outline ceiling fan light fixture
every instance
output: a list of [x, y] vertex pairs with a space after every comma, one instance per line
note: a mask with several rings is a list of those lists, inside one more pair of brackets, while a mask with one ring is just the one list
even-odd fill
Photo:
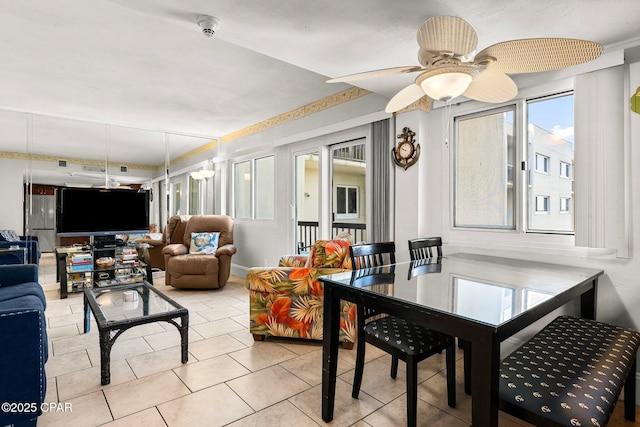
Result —
[[472, 66], [458, 65], [457, 66], [436, 68], [420, 75], [416, 80], [416, 84], [420, 86], [429, 97], [436, 100], [446, 102], [463, 94], [467, 89], [472, 81], [478, 74], [478, 70]]

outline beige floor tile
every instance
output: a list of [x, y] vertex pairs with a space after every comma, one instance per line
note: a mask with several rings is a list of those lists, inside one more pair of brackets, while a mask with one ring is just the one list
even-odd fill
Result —
[[[331, 423], [331, 427], [344, 427], [349, 426], [369, 415], [382, 406], [382, 404], [365, 393], [361, 393], [358, 400], [351, 397], [351, 386], [338, 378], [336, 385], [336, 389], [334, 413], [334, 417]], [[289, 401], [320, 425], [326, 425], [322, 419], [322, 386], [318, 385], [311, 389], [290, 398]]]
[[[321, 384], [322, 378], [322, 349], [316, 349], [316, 350], [296, 357], [279, 364], [284, 368], [309, 384], [313, 386]], [[345, 364], [338, 363], [338, 375], [345, 373], [346, 369]]]
[[[406, 410], [406, 394], [401, 397], [384, 406], [372, 414], [363, 419], [364, 421], [374, 427], [393, 427], [406, 425], [407, 421]], [[432, 427], [469, 427], [469, 424], [453, 416], [426, 402], [419, 400], [417, 410], [417, 426]]]
[[[172, 324], [169, 329], [160, 333], [156, 333], [144, 336], [145, 341], [156, 351], [161, 350], [178, 345], [180, 345], [181, 341], [180, 332]], [[204, 339], [200, 335], [191, 328], [189, 328], [188, 335], [188, 340], [189, 344]]]
[[48, 377], [52, 377], [90, 368], [91, 364], [89, 357], [86, 350], [80, 350], [69, 353], [66, 353], [59, 356], [50, 354], [45, 366], [46, 374]]
[[129, 427], [133, 426], [140, 427], [166, 427], [166, 424], [157, 409], [154, 407], [116, 420], [105, 424], [101, 427]]
[[189, 351], [196, 359], [201, 361], [207, 359], [246, 348], [245, 345], [227, 334], [215, 337], [201, 340], [190, 344], [189, 347]]
[[278, 342], [281, 346], [299, 355], [301, 355], [312, 352], [321, 351], [322, 349], [322, 342], [320, 341], [309, 340], [291, 339], [279, 339]]
[[296, 354], [277, 344], [269, 343], [268, 342], [263, 345], [247, 348], [228, 354], [233, 358], [249, 369], [254, 372], [296, 357]]
[[136, 378], [140, 378], [182, 366], [181, 357], [181, 348], [178, 344], [178, 346], [127, 358], [126, 360], [135, 374]]
[[47, 334], [49, 340], [57, 340], [62, 338], [77, 337], [80, 333], [80, 332], [75, 324], [73, 325], [68, 325], [55, 328], [48, 329]]
[[176, 329], [175, 327], [167, 323], [163, 322], [155, 322], [153, 323], [145, 324], [132, 327], [124, 331], [118, 339], [118, 341], [122, 340], [126, 340], [143, 336], [166, 332], [169, 328]]
[[211, 427], [222, 426], [253, 413], [253, 411], [246, 403], [224, 384], [219, 384], [157, 406], [159, 411], [169, 427]]
[[196, 312], [191, 312], [193, 311], [189, 310], [189, 321], [190, 331], [194, 325], [205, 324], [203, 323], [208, 323], [208, 320]]
[[297, 394], [309, 389], [309, 385], [278, 365], [267, 368], [227, 382], [227, 385], [232, 389], [246, 402], [255, 410], [258, 411]]
[[126, 361], [123, 359], [114, 361], [110, 364], [110, 384], [106, 386], [101, 386], [101, 371], [99, 366], [89, 368], [57, 376], [56, 380], [59, 401], [63, 402], [68, 401], [74, 397], [86, 394], [108, 387], [137, 379]]
[[319, 425], [288, 401], [283, 401], [244, 418], [229, 425], [229, 427], [253, 427], [257, 426], [264, 427], [300, 427], [315, 426]]
[[[53, 345], [54, 353], [56, 356], [81, 350], [85, 350], [92, 347], [99, 347], [99, 339], [97, 333], [93, 334], [85, 334], [81, 333], [74, 336], [56, 337], [52, 337], [51, 341]], [[68, 328], [73, 328], [77, 329], [76, 325], [69, 325]]]
[[234, 332], [228, 334], [248, 347], [265, 344], [268, 341], [258, 341], [254, 340], [253, 336], [248, 329], [244, 329]]
[[186, 395], [190, 393], [188, 389], [176, 375], [172, 371], [168, 371], [114, 386], [104, 390], [107, 401], [115, 419], [123, 417], [177, 398]]
[[60, 411], [48, 411], [38, 418], [38, 427], [78, 427], [97, 426], [110, 421], [113, 419], [103, 393], [100, 390], [92, 393], [74, 398], [64, 403], [70, 404], [70, 410], [64, 410], [64, 405]]
[[[378, 400], [386, 404], [397, 398], [406, 392], [406, 373], [399, 371], [397, 377], [394, 379], [390, 377], [390, 365], [383, 360], [378, 359], [365, 364], [361, 387], [361, 391], [366, 393]], [[350, 370], [339, 377], [351, 385], [353, 384], [354, 370]]]
[[53, 315], [55, 316], [48, 315], [48, 324], [50, 328], [54, 328], [63, 326], [72, 325], [82, 321], [82, 314], [64, 314], [62, 315]]
[[[464, 393], [464, 388], [463, 375], [456, 375], [456, 407], [452, 408], [447, 405], [446, 372], [441, 372], [418, 385], [418, 398], [429, 403], [445, 412], [453, 415], [471, 424], [471, 397]], [[456, 371], [462, 371], [461, 368]]]
[[193, 326], [197, 333], [205, 338], [209, 338], [237, 331], [244, 329], [241, 325], [234, 321], [230, 319], [222, 319], [220, 320], [212, 321], [205, 323], [194, 325]]
[[224, 353], [223, 355], [207, 359], [203, 361], [192, 363], [173, 369], [173, 370], [187, 386], [191, 391], [195, 391], [237, 378], [250, 373], [250, 371]]
[[[141, 337], [138, 337], [127, 340], [123, 340], [117, 339], [112, 346], [110, 356], [111, 360], [123, 359], [153, 352], [153, 350], [145, 340]], [[98, 346], [87, 349], [87, 350], [93, 366], [99, 366], [100, 362], [100, 350]], [[97, 341], [98, 337], [93, 338]]]
[[241, 311], [231, 306], [221, 306], [223, 307], [210, 308], [207, 310], [198, 312], [201, 316], [205, 317], [208, 321], [212, 321], [226, 318], [230, 318], [234, 316], [245, 315]]

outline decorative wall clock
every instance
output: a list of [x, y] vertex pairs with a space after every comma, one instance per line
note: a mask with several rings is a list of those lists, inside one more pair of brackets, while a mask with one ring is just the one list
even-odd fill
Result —
[[402, 133], [397, 136], [401, 140], [396, 147], [392, 148], [392, 157], [395, 164], [406, 169], [416, 163], [420, 154], [420, 144], [416, 144], [414, 139], [415, 133], [408, 127], [404, 127]]

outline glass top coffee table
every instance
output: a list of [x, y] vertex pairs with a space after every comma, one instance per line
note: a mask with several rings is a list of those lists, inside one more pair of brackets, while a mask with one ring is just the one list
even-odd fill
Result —
[[147, 282], [140, 283], [100, 288], [88, 288], [84, 290], [84, 333], [90, 332], [90, 312], [93, 312], [99, 331], [101, 362], [101, 384], [106, 385], [110, 383], [110, 351], [115, 341], [123, 332], [132, 327], [153, 322], [164, 321], [176, 326], [181, 336], [181, 363], [188, 363], [188, 310], [164, 294]]

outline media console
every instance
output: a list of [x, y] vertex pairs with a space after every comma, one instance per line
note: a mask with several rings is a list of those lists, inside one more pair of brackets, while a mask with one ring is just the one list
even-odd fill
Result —
[[113, 238], [100, 239], [95, 236], [90, 245], [76, 245], [64, 247], [57, 247], [55, 251], [58, 276], [60, 283], [60, 298], [67, 298], [69, 293], [82, 292], [85, 288], [130, 284], [146, 281], [153, 285], [151, 266], [140, 260], [135, 246], [125, 245]]

